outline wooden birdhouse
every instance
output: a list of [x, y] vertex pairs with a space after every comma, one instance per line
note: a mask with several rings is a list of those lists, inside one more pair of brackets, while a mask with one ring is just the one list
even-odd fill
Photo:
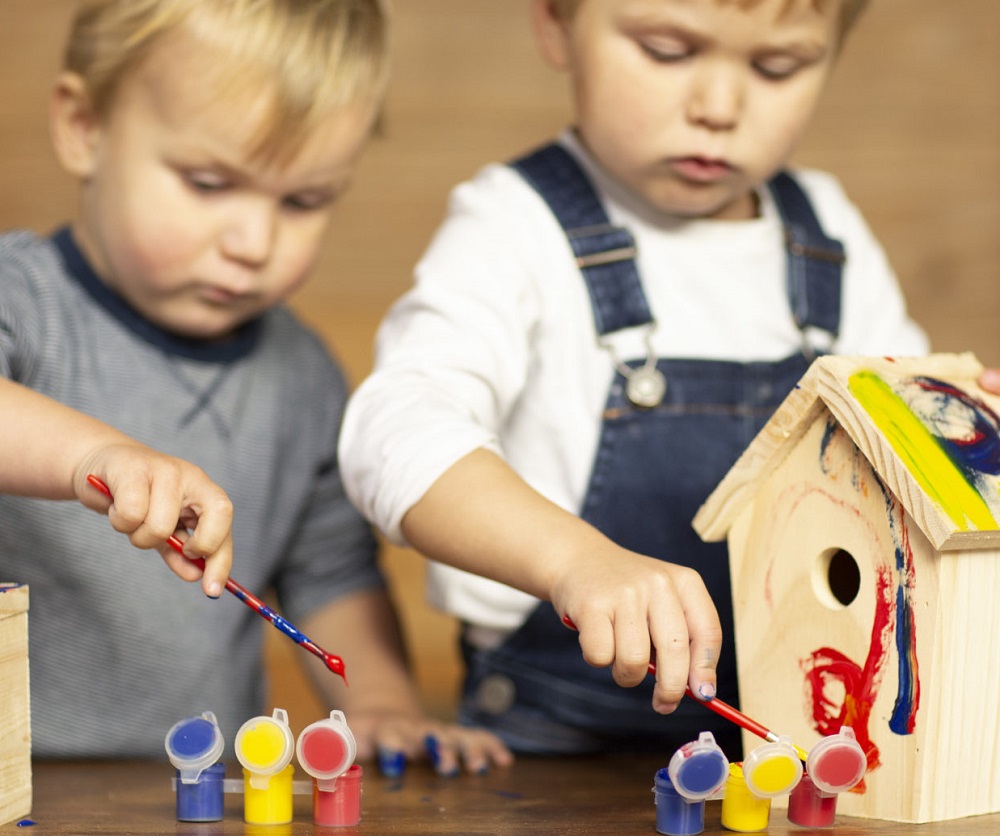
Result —
[[[824, 736], [850, 725], [867, 754], [868, 768], [862, 784], [838, 799], [838, 813], [912, 823], [1000, 812], [1000, 400], [976, 385], [982, 367], [972, 355], [936, 355], [918, 359], [827, 357], [818, 359], [699, 511], [693, 524], [704, 540], [728, 539], [733, 586], [735, 633], [742, 706], [746, 713], [807, 749]], [[747, 752], [761, 742], [747, 735]]]
[[0, 825], [25, 816], [30, 812], [32, 803], [32, 781], [31, 777], [27, 615], [28, 607], [28, 586], [0, 583]]

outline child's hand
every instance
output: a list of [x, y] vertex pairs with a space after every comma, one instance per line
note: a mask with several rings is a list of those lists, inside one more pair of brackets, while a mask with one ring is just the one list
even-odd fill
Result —
[[699, 574], [693, 570], [630, 552], [606, 541], [573, 560], [570, 571], [553, 588], [552, 603], [580, 633], [580, 645], [586, 662], [597, 667], [611, 666], [615, 682], [624, 687], [636, 686], [646, 675], [655, 650], [656, 675], [652, 707], [660, 713], [672, 713], [684, 695], [686, 686], [703, 698], [715, 697], [717, 665], [723, 636], [717, 612]]
[[[158, 550], [169, 567], [184, 580], [193, 581], [201, 577], [204, 594], [214, 597], [221, 595], [232, 565], [231, 527], [233, 508], [228, 495], [198, 467], [186, 461], [162, 454], [136, 443], [112, 443], [97, 448], [83, 460], [74, 472], [73, 485], [77, 498], [87, 507], [107, 515], [114, 529], [127, 535], [135, 547]], [[178, 535], [189, 558], [205, 558], [205, 572], [171, 548], [166, 541], [172, 535]], [[87, 476], [92, 474], [102, 480], [108, 487], [113, 500], [87, 482]]]
[[350, 727], [357, 743], [359, 760], [377, 760], [381, 772], [389, 778], [402, 774], [406, 761], [428, 758], [437, 773], [448, 776], [457, 775], [463, 768], [468, 772], [480, 774], [487, 771], [492, 766], [509, 766], [515, 758], [502, 741], [493, 734], [482, 729], [439, 722], [422, 715], [404, 716], [394, 713], [353, 711], [349, 717]]
[[995, 394], [1000, 394], [1000, 368], [990, 368], [983, 371], [979, 381], [980, 386], [984, 389]]
[[402, 520], [402, 530], [409, 544], [429, 557], [510, 585], [552, 603], [557, 613], [575, 623], [585, 661], [596, 667], [611, 666], [616, 683], [626, 687], [637, 685], [646, 675], [655, 649], [657, 670], [652, 707], [663, 714], [673, 711], [684, 695], [686, 685], [703, 700], [715, 696], [716, 667], [721, 650], [722, 634], [718, 613], [698, 572], [622, 549], [589, 524], [547, 500], [531, 488], [497, 455], [482, 448], [469, 454], [444, 473]]

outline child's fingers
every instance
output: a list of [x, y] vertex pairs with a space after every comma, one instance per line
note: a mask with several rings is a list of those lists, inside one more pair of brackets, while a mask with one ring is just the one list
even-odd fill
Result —
[[652, 703], [655, 711], [666, 714], [674, 711], [683, 697], [687, 682], [690, 662], [689, 647], [689, 633], [683, 610], [676, 600], [665, 606], [652, 606], [650, 613], [649, 632], [656, 649], [656, 681]]
[[429, 733], [425, 737], [425, 744], [427, 755], [437, 774], [445, 776], [454, 776], [460, 772], [459, 749], [450, 735], [446, 734], [443, 729], [438, 729]]
[[172, 547], [166, 544], [162, 544], [155, 547], [167, 565], [178, 577], [188, 582], [193, 582], [204, 576], [201, 568], [184, 556], [175, 551]]
[[193, 526], [193, 530], [185, 545], [185, 551], [188, 555], [205, 557], [205, 570], [201, 585], [206, 595], [219, 597], [232, 569], [233, 555], [233, 546], [231, 532], [233, 510], [231, 501], [220, 489], [217, 495], [201, 502], [201, 512]]
[[[158, 466], [146, 471], [136, 468], [132, 474], [121, 478], [113, 489], [114, 501], [108, 511], [109, 520], [117, 531], [127, 534], [132, 544], [141, 549], [157, 548], [172, 571], [187, 582], [202, 578], [202, 587], [206, 595], [217, 598], [223, 590], [232, 565], [232, 548], [231, 529], [233, 509], [228, 496], [198, 469], [192, 466], [186, 468], [174, 461], [164, 459]], [[173, 535], [185, 545], [183, 556], [166, 543]], [[204, 558], [204, 568], [192, 562], [186, 558]]]
[[485, 771], [492, 765], [503, 767], [512, 765], [514, 761], [514, 755], [502, 741], [493, 734], [483, 729], [461, 729], [463, 736], [462, 748], [463, 754], [463, 760], [468, 771], [480, 773]]
[[614, 628], [615, 656], [612, 671], [616, 683], [623, 687], [633, 687], [643, 681], [647, 675], [650, 658], [651, 645], [649, 616], [645, 602], [629, 603], [618, 609], [615, 615]]
[[984, 370], [979, 381], [981, 386], [988, 391], [996, 394], [1000, 394], [1000, 368], [990, 368]]
[[707, 700], [716, 695], [716, 668], [722, 650], [723, 634], [717, 611], [701, 578], [692, 571], [690, 575], [685, 575], [677, 581], [677, 589], [684, 609], [690, 640], [690, 669], [688, 684], [693, 693]]
[[485, 730], [441, 723], [423, 718], [397, 719], [390, 722], [379, 722], [374, 731], [374, 739], [380, 771], [388, 777], [397, 777], [402, 774], [406, 760], [426, 757], [439, 775], [452, 776], [464, 769], [469, 772], [480, 773], [487, 771], [491, 765], [506, 766], [513, 762], [513, 755], [500, 739]]
[[479, 774], [487, 772], [492, 765], [507, 766], [513, 763], [513, 755], [503, 742], [493, 734], [483, 729], [448, 724], [439, 725], [428, 734], [425, 740], [428, 755], [437, 772], [443, 775], [456, 775], [462, 767], [468, 772]]
[[604, 611], [588, 609], [575, 616], [576, 620], [574, 628], [579, 631], [579, 643], [584, 660], [593, 667], [608, 667], [614, 663], [616, 654], [615, 629], [611, 620]]

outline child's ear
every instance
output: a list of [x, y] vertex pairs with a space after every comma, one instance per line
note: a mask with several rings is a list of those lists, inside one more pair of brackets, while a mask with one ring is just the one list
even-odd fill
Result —
[[77, 73], [63, 72], [57, 77], [50, 100], [50, 133], [57, 157], [67, 171], [80, 178], [87, 178], [93, 171], [100, 130], [99, 120], [93, 110], [91, 99], [85, 81]]
[[555, 0], [532, 0], [531, 14], [534, 31], [543, 58], [555, 69], [562, 70], [568, 66], [568, 22], [561, 13]]

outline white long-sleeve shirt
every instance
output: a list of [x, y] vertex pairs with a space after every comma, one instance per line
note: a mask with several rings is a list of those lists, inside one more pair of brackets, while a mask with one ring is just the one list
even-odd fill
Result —
[[[563, 232], [541, 197], [512, 168], [494, 163], [453, 191], [446, 219], [416, 269], [415, 286], [394, 305], [378, 331], [376, 368], [350, 400], [342, 430], [340, 455], [346, 489], [353, 502], [394, 542], [403, 543], [400, 519], [448, 468], [475, 449], [487, 448], [500, 454], [532, 487], [562, 507], [578, 514], [584, 499], [614, 365], [608, 349], [598, 344], [587, 290]], [[766, 188], [759, 191], [760, 216], [746, 221], [690, 220], [654, 216], [601, 170], [567, 131], [561, 139], [588, 171], [613, 224], [628, 227], [637, 243], [639, 270], [656, 327], [651, 340], [656, 356], [762, 362], [781, 359], [801, 349], [803, 338], [792, 319], [786, 292], [786, 258], [779, 215]], [[898, 282], [878, 242], [833, 177], [817, 171], [797, 171], [798, 179], [809, 195], [826, 234], [842, 241], [849, 256], [844, 268], [840, 335], [829, 350], [844, 354], [919, 355], [929, 350], [924, 332], [908, 318]], [[505, 633], [519, 626], [538, 600], [510, 587], [449, 567], [430, 564], [430, 601], [486, 633]], [[645, 358], [644, 328], [635, 328], [609, 337], [620, 359]]]

